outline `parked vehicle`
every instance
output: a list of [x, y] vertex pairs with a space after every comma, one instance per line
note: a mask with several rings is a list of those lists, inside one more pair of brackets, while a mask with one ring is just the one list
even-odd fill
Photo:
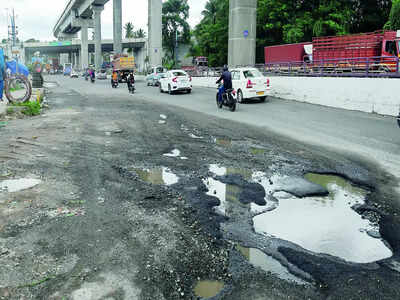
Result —
[[192, 89], [192, 78], [185, 71], [181, 70], [171, 70], [167, 72], [166, 71], [165, 75], [160, 78], [160, 82], [159, 87], [161, 93], [164, 92], [168, 92], [169, 94], [173, 94], [174, 92], [183, 91], [188, 92], [186, 93], [191, 93]]
[[161, 66], [156, 66], [158, 67], [152, 67], [148, 72], [148, 74], [146, 78], [147, 86], [159, 86], [162, 75], [166, 73], [166, 69], [165, 68]]
[[265, 63], [268, 68], [275, 68], [275, 70], [291, 72], [293, 71], [308, 73], [348, 73], [364, 71], [372, 73], [384, 72], [388, 73], [398, 71], [399, 66], [400, 40], [400, 31], [376, 31], [376, 32], [356, 34], [340, 36], [318, 37], [313, 38], [312, 43], [304, 43], [265, 47]]
[[114, 71], [118, 73], [118, 80], [120, 83], [128, 81], [127, 80], [128, 75], [132, 72], [134, 73], [135, 71], [135, 59], [133, 56], [129, 56], [125, 54], [118, 54], [114, 56], [112, 63], [113, 67], [113, 71]]
[[202, 76], [204, 72], [208, 71], [208, 61], [207, 57], [200, 56], [198, 57], [194, 57], [192, 63], [192, 65], [182, 66], [181, 69], [185, 71], [192, 76]]
[[107, 78], [107, 73], [106, 69], [101, 69], [97, 76], [97, 79], [102, 80], [106, 80]]
[[236, 110], [237, 102], [236, 96], [236, 92], [234, 89], [230, 89], [225, 91], [222, 96], [222, 102], [219, 101], [219, 90], [223, 84], [221, 83], [220, 83], [217, 89], [218, 91], [216, 95], [216, 103], [218, 108], [221, 109], [222, 109], [223, 106], [227, 106], [230, 110], [230, 111], [234, 112]]
[[232, 85], [234, 89], [237, 93], [237, 99], [240, 104], [246, 99], [260, 99], [263, 103], [270, 93], [270, 80], [263, 75], [258, 69], [254, 68], [237, 68], [232, 70], [231, 69], [232, 79]]
[[78, 78], [79, 76], [78, 72], [74, 70], [71, 70], [70, 75], [71, 78]]

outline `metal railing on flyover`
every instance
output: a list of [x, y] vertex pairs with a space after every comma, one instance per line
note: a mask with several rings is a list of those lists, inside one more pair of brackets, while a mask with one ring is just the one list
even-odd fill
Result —
[[255, 66], [265, 74], [283, 76], [301, 76], [324, 77], [379, 77], [400, 78], [399, 65], [399, 57], [385, 56], [378, 56], [374, 57], [348, 58], [314, 60], [311, 62], [279, 62]]

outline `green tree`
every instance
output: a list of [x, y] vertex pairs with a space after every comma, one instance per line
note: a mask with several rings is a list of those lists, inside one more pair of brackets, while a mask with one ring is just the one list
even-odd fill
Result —
[[178, 36], [178, 43], [188, 44], [190, 40], [190, 27], [187, 21], [189, 14], [189, 6], [186, 0], [168, 0], [163, 3], [162, 14], [163, 12], [162, 22], [163, 47], [165, 51], [164, 63], [171, 65], [177, 65], [178, 63], [175, 58], [175, 51], [176, 39]]
[[400, 0], [393, 0], [392, 3], [392, 7], [389, 15], [389, 19], [385, 26], [385, 29], [399, 30], [400, 28]]
[[203, 17], [200, 23], [196, 27], [194, 31], [194, 35], [196, 39], [196, 47], [199, 49], [194, 49], [197, 55], [205, 56], [208, 57], [209, 65], [214, 67], [223, 65], [227, 63], [228, 50], [229, 20], [229, 0], [209, 0], [206, 4], [205, 8], [202, 13]]
[[134, 36], [134, 27], [132, 22], [127, 22], [124, 26], [125, 34], [125, 38], [133, 38]]
[[139, 29], [138, 30], [134, 32], [134, 37], [137, 38], [146, 38], [146, 32], [141, 28]]

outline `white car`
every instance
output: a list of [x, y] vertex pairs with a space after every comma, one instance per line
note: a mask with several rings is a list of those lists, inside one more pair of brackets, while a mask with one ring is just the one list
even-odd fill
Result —
[[78, 78], [79, 76], [77, 71], [73, 70], [71, 70], [70, 75], [71, 78]]
[[160, 78], [160, 84], [159, 88], [161, 93], [166, 92], [170, 93], [171, 94], [178, 91], [186, 91], [187, 93], [191, 93], [192, 89], [192, 78], [185, 71], [181, 70], [170, 70], [165, 73], [165, 75]]
[[237, 68], [232, 70], [231, 69], [232, 79], [232, 83], [233, 87], [237, 94], [237, 99], [239, 103], [242, 103], [244, 99], [250, 99], [259, 98], [263, 103], [267, 97], [270, 93], [270, 80], [263, 75], [258, 69], [254, 68]]

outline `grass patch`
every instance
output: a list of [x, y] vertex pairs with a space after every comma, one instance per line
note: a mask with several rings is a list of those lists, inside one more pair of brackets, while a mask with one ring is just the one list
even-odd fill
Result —
[[18, 103], [17, 106], [22, 106], [27, 108], [21, 112], [24, 114], [30, 116], [35, 116], [40, 114], [41, 107], [40, 103], [39, 103], [35, 101], [31, 101], [33, 102]]
[[14, 112], [14, 108], [12, 107], [8, 107], [7, 110], [7, 114], [13, 114]]

